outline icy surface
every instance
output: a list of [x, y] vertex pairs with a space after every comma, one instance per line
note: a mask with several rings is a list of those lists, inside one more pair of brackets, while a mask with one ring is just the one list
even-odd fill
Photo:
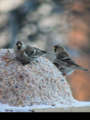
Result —
[[35, 106], [38, 107], [43, 107], [41, 106], [47, 107], [58, 106], [56, 107], [72, 106], [78, 102], [73, 98], [71, 90], [69, 85], [66, 80], [61, 74], [59, 70], [48, 60], [46, 58], [42, 57], [39, 58], [37, 63], [34, 63], [30, 65], [22, 65], [15, 57], [12, 49], [9, 49], [9, 51], [6, 49], [1, 49], [0, 52], [0, 104], [0, 111], [5, 111], [4, 107], [5, 108], [9, 108], [7, 109], [14, 107], [13, 109], [16, 110], [26, 111], [30, 110], [28, 109]]

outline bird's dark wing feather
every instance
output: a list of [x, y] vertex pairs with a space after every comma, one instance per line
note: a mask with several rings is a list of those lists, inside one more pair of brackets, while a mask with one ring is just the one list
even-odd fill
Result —
[[74, 62], [71, 58], [65, 57], [67, 58], [62, 58], [59, 60], [63, 62], [63, 64], [66, 64], [66, 62], [69, 67], [73, 65], [78, 66], [80, 66], [76, 64], [75, 61]]
[[59, 62], [63, 65], [72, 66], [72, 65], [79, 66], [75, 63], [76, 62], [72, 60], [67, 52], [63, 52], [57, 55], [58, 64]]
[[34, 50], [33, 47], [31, 47], [27, 45], [27, 50], [26, 48], [25, 52], [27, 55], [29, 57], [34, 54]]
[[65, 52], [63, 52], [57, 55], [57, 59], [68, 57], [69, 57], [69, 54]]
[[39, 53], [47, 53], [47, 52], [34, 47], [35, 50], [36, 48], [36, 52]]
[[28, 46], [27, 44], [27, 49], [25, 50], [25, 54], [26, 53], [28, 57], [35, 58], [44, 54], [44, 53], [48, 53], [47, 52], [34, 47]]

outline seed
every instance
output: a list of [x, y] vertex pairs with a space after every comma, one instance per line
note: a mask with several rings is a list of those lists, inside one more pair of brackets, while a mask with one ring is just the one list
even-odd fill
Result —
[[15, 85], [15, 88], [18, 88], [18, 85]]

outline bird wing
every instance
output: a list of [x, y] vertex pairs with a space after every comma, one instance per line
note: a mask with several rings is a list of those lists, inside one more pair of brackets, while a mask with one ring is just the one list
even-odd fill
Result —
[[35, 51], [36, 49], [36, 54], [43, 54], [47, 53], [47, 52], [34, 47]]
[[59, 55], [59, 59], [55, 59], [54, 62], [54, 63], [58, 63], [59, 65], [59, 63], [63, 65], [69, 66], [69, 67], [73, 65], [76, 66], [80, 66], [76, 64], [75, 61], [74, 62], [71, 58], [67, 57], [60, 57]]
[[75, 61], [68, 57], [64, 57], [66, 58], [61, 58], [60, 61], [64, 64], [66, 65], [66, 63], [68, 67], [69, 65], [69, 67], [73, 65], [75, 66], [79, 66], [78, 67], [80, 66], [76, 64]]
[[35, 58], [40, 56], [46, 53], [46, 51], [41, 50], [37, 48], [33, 47], [27, 45], [27, 49], [25, 50], [25, 54], [26, 53], [28, 57]]
[[25, 50], [25, 54], [29, 57], [35, 54], [35, 51], [33, 47], [27, 45], [27, 48]]
[[66, 58], [66, 57], [70, 57], [68, 53], [64, 52], [61, 53], [57, 55], [57, 59]]
[[[75, 63], [75, 61], [74, 61], [70, 58], [65, 58], [62, 60], [64, 64], [66, 62], [68, 67], [75, 66], [76, 69], [80, 69], [85, 71], [90, 72], [90, 71], [87, 71], [89, 70], [82, 67]], [[60, 61], [61, 61], [61, 60], [60, 59]]]
[[62, 51], [64, 52], [59, 53], [56, 57], [57, 60], [55, 61], [59, 61], [57, 62], [63, 65], [70, 66], [74, 65], [77, 66], [79, 66], [75, 63], [76, 62], [72, 60], [69, 55], [66, 51]]

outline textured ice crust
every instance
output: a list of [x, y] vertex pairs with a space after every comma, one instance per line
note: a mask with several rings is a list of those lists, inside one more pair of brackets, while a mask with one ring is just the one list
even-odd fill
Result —
[[22, 65], [15, 57], [12, 49], [9, 49], [9, 51], [6, 49], [1, 49], [0, 52], [0, 103], [3, 104], [7, 104], [10, 106], [24, 106], [43, 105], [52, 105], [52, 106], [56, 105], [71, 106], [75, 101], [73, 97], [72, 98], [72, 93], [70, 89], [70, 87], [65, 78], [66, 77], [63, 77], [58, 69], [48, 60], [44, 57], [42, 57], [38, 58], [38, 62], [34, 63], [30, 65]]

